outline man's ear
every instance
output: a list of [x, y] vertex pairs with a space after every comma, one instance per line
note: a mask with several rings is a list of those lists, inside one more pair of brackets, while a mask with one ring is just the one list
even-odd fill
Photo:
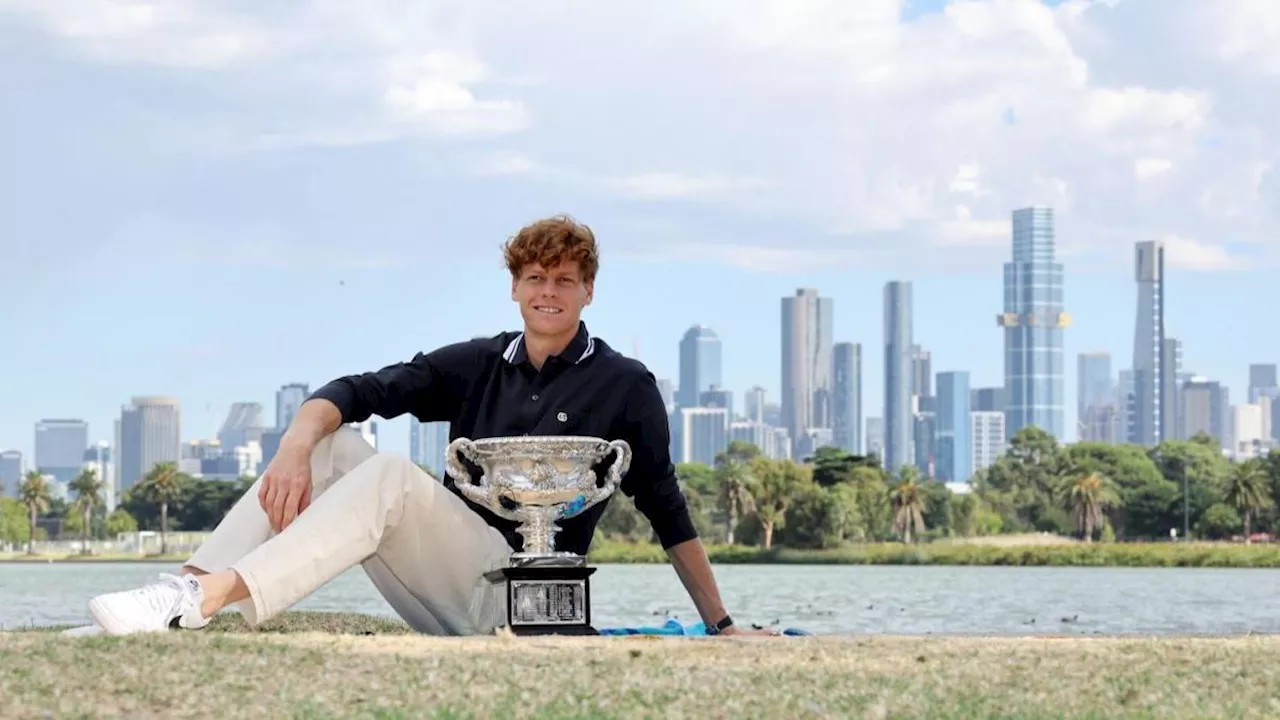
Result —
[[513, 301], [517, 301], [517, 291], [518, 279], [513, 275], [511, 285], [511, 298]]
[[586, 294], [586, 299], [584, 304], [587, 305], [591, 304], [593, 298], [594, 292], [594, 281], [589, 281], [585, 284]]

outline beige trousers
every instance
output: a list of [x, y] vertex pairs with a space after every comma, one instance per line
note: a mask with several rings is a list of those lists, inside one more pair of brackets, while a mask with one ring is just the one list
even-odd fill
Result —
[[289, 608], [358, 563], [388, 603], [412, 628], [424, 633], [443, 635], [484, 634], [505, 623], [505, 604], [501, 586], [485, 581], [482, 574], [506, 564], [511, 551], [504, 537], [438, 481], [404, 457], [375, 451], [357, 432], [345, 426], [319, 442], [311, 461], [313, 489], [311, 503], [284, 532], [274, 534], [258, 499], [259, 479], [238, 502], [186, 564], [209, 573], [232, 568], [243, 578], [251, 597], [237, 605], [251, 626]]

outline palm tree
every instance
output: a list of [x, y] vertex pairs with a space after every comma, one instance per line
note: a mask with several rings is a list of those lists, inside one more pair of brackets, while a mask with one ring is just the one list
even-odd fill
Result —
[[754, 455], [736, 448], [731, 444], [730, 449], [715, 458], [715, 472], [718, 494], [717, 500], [725, 512], [726, 526], [726, 542], [730, 545], [734, 544], [734, 534], [737, 523], [742, 516], [754, 510], [754, 503], [750, 491], [751, 478], [749, 463], [758, 453]]
[[36, 533], [38, 515], [49, 510], [51, 498], [51, 489], [44, 477], [38, 470], [32, 470], [27, 473], [19, 487], [18, 498], [27, 508], [29, 517], [29, 533], [27, 549], [27, 555], [35, 555], [33, 543]]
[[923, 494], [916, 480], [914, 468], [905, 465], [900, 472], [899, 482], [891, 489], [889, 497], [893, 513], [893, 531], [900, 536], [905, 544], [911, 543], [915, 537], [924, 532], [925, 526], [923, 518], [924, 502]]
[[1104, 476], [1096, 472], [1070, 474], [1060, 489], [1061, 500], [1072, 513], [1076, 523], [1076, 528], [1086, 543], [1091, 543], [1094, 529], [1102, 524], [1104, 511], [1118, 505], [1120, 501], [1119, 495]]
[[1241, 513], [1243, 520], [1245, 543], [1251, 544], [1251, 519], [1258, 513], [1269, 508], [1272, 504], [1268, 484], [1269, 477], [1260, 458], [1253, 458], [1234, 466], [1228, 482], [1226, 501]]
[[70, 484], [69, 488], [77, 494], [75, 506], [82, 514], [81, 538], [82, 542], [82, 554], [89, 555], [88, 541], [90, 532], [92, 514], [94, 509], [102, 504], [102, 493], [104, 485], [93, 469], [84, 469]]
[[176, 503], [184, 494], [187, 477], [178, 471], [175, 464], [170, 462], [156, 464], [138, 484], [135, 489], [145, 501], [158, 505], [160, 511], [161, 533], [161, 555], [167, 554], [168, 512], [171, 505]]

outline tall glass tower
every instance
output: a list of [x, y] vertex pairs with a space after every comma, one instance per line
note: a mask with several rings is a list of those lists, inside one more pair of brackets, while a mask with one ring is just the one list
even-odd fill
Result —
[[721, 384], [722, 356], [721, 342], [716, 334], [709, 327], [694, 325], [687, 330], [679, 343], [679, 382], [676, 393], [676, 404], [682, 408], [698, 407], [700, 403], [701, 393]]
[[1011, 438], [1023, 427], [1034, 424], [1060, 441], [1064, 441], [1064, 370], [1063, 335], [1071, 320], [1064, 310], [1063, 265], [1055, 261], [1054, 210], [1044, 207], [1031, 207], [1013, 211], [1013, 261], [1004, 264], [1004, 311], [997, 319], [1004, 332], [1004, 356], [1006, 400], [1006, 437]]
[[912, 464], [913, 415], [911, 405], [913, 378], [913, 330], [912, 287], [910, 282], [892, 281], [884, 286], [884, 391], [883, 462], [886, 469], [895, 474], [902, 466]]
[[1135, 247], [1135, 279], [1137, 287], [1137, 309], [1135, 323], [1133, 366], [1135, 413], [1129, 441], [1141, 445], [1150, 447], [1160, 443], [1165, 436], [1161, 421], [1165, 418], [1164, 405], [1165, 375], [1164, 352], [1164, 247], [1161, 241], [1138, 242]]

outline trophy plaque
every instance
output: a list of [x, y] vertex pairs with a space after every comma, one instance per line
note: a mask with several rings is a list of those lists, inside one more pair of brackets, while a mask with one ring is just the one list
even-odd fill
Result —
[[[508, 566], [485, 575], [490, 582], [505, 584], [507, 626], [515, 635], [595, 635], [590, 612], [590, 577], [596, 568], [586, 565], [586, 556], [555, 550], [555, 535], [560, 529], [556, 522], [573, 517], [611, 496], [629, 467], [633, 451], [625, 441], [575, 436], [523, 436], [478, 439], [456, 438], [446, 448], [446, 470], [464, 496], [501, 517], [520, 523], [516, 530], [523, 538], [523, 550], [512, 554]], [[459, 452], [483, 471], [478, 483], [458, 457]], [[600, 483], [595, 467], [613, 453], [617, 453]]]

